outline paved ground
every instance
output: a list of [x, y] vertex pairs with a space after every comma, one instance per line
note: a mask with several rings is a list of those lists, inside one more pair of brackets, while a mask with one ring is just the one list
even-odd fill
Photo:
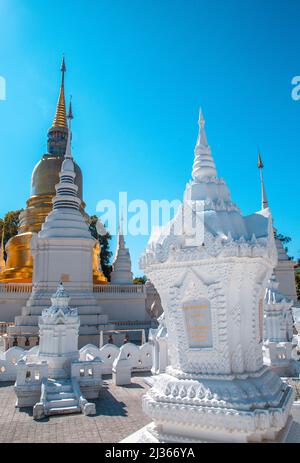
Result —
[[61, 416], [53, 416], [38, 422], [32, 419], [32, 409], [24, 409], [20, 412], [15, 406], [15, 396], [12, 383], [0, 383], [0, 443], [44, 443], [59, 443], [68, 442], [72, 443], [87, 442], [95, 442], [116, 443], [147, 424], [150, 420], [143, 413], [141, 407], [141, 398], [148, 388], [141, 376], [133, 376], [131, 386], [121, 387], [115, 387], [110, 379], [104, 379], [104, 386], [96, 403], [97, 416], [87, 417], [81, 414]]
[[[32, 409], [24, 409], [20, 412], [15, 406], [15, 396], [12, 383], [0, 383], [0, 443], [61, 443], [65, 442], [76, 443], [84, 442], [109, 443], [116, 443], [144, 426], [150, 421], [143, 413], [141, 407], [141, 398], [148, 388], [144, 381], [144, 376], [133, 376], [131, 386], [121, 387], [115, 387], [109, 377], [105, 377], [102, 390], [96, 404], [97, 415], [93, 417], [87, 417], [81, 414], [62, 416], [53, 416], [38, 422], [32, 419]], [[300, 406], [292, 408], [294, 421], [289, 432], [286, 442], [291, 443], [300, 443]]]
[[293, 418], [294, 420], [286, 440], [286, 443], [300, 443], [300, 406], [294, 406], [292, 412]]

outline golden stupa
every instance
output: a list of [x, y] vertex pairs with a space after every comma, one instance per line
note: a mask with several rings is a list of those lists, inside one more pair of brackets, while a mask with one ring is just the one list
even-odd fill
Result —
[[[0, 274], [0, 282], [5, 283], [28, 283], [32, 282], [33, 267], [33, 262], [30, 250], [30, 243], [33, 233], [39, 232], [47, 216], [52, 209], [52, 199], [56, 193], [55, 186], [59, 181], [59, 174], [66, 148], [68, 131], [65, 99], [64, 82], [66, 69], [64, 57], [61, 68], [62, 76], [59, 98], [57, 105], [56, 112], [52, 126], [48, 132], [48, 153], [44, 155], [34, 168], [31, 179], [31, 188], [30, 197], [27, 201], [25, 210], [20, 213], [19, 220], [18, 234], [10, 239], [7, 243], [5, 248], [7, 256], [5, 267]], [[94, 284], [107, 284], [107, 280], [103, 274], [99, 262], [100, 245], [97, 241], [94, 248], [93, 267], [93, 278]], [[84, 212], [85, 205], [82, 199], [83, 188], [82, 187], [82, 173], [80, 168], [75, 162], [75, 182], [78, 187], [78, 195], [82, 201], [81, 211], [88, 222], [89, 216]], [[68, 115], [72, 118], [72, 113]]]

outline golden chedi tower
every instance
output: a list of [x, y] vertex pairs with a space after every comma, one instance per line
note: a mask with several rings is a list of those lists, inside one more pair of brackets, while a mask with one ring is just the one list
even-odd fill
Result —
[[[31, 181], [31, 186], [30, 197], [27, 201], [26, 208], [20, 213], [19, 222], [18, 234], [10, 239], [6, 245], [7, 258], [5, 268], [0, 274], [0, 282], [5, 283], [28, 283], [32, 282], [33, 262], [30, 250], [30, 243], [33, 233], [39, 232], [47, 216], [52, 209], [52, 199], [55, 195], [55, 186], [59, 181], [59, 174], [64, 157], [67, 143], [68, 130], [65, 97], [65, 77], [66, 67], [64, 58], [63, 57], [61, 68], [62, 73], [60, 91], [55, 116], [52, 126], [48, 131], [48, 153], [44, 154], [33, 170]], [[106, 284], [107, 281], [98, 265], [100, 248], [96, 243], [94, 250], [93, 270], [94, 284]], [[76, 175], [75, 183], [78, 187], [78, 196], [82, 201], [81, 210], [86, 220], [90, 219], [84, 210], [85, 205], [82, 199], [83, 189], [82, 173], [80, 167], [74, 162]], [[72, 109], [70, 104], [69, 117], [73, 118]]]

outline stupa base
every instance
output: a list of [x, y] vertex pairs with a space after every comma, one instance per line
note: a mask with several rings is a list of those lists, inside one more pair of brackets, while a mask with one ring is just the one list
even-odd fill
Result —
[[218, 375], [185, 379], [175, 377], [169, 374], [163, 374], [153, 379], [153, 386], [142, 399], [143, 412], [153, 420], [153, 426], [143, 431], [142, 436], [137, 435], [132, 439], [157, 439], [157, 442], [234, 442], [238, 443], [257, 442], [277, 442], [280, 436], [288, 424], [294, 399], [294, 392], [292, 388], [281, 381], [279, 377], [267, 368], [263, 368], [253, 374], [245, 373], [238, 376], [222, 376]]
[[179, 434], [167, 434], [157, 427], [154, 422], [147, 425], [124, 439], [120, 443], [124, 444], [141, 443], [176, 443], [180, 444], [207, 443], [249, 443], [253, 442], [270, 443], [285, 443], [293, 422], [292, 416], [289, 416], [284, 428], [278, 432], [271, 438], [267, 437], [259, 440], [254, 440], [250, 436], [246, 436], [241, 433], [237, 433], [220, 436], [219, 437], [216, 431], [214, 436], [204, 435], [197, 438], [184, 436]]

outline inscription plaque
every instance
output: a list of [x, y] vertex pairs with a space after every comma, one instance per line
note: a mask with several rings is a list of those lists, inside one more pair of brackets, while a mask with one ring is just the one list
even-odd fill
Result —
[[211, 347], [213, 346], [212, 337], [212, 332], [211, 315], [210, 304], [207, 299], [200, 299], [198, 300], [190, 301], [183, 304], [183, 307], [186, 325], [188, 342], [190, 348], [196, 348]]

